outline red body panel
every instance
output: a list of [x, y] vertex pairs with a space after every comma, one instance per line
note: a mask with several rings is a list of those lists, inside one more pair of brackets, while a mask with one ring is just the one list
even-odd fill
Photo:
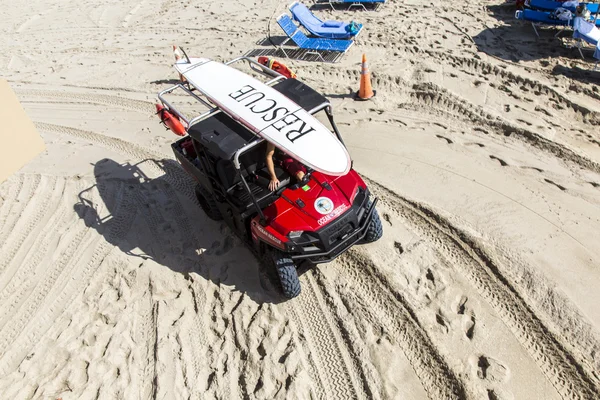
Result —
[[[330, 176], [317, 172], [313, 172], [310, 180], [307, 184], [308, 188], [285, 189], [280, 198], [263, 210], [266, 220], [266, 226], [260, 226], [259, 218], [255, 217], [252, 223], [252, 238], [258, 238], [278, 248], [282, 248], [282, 244], [289, 240], [287, 236], [290, 231], [315, 231], [328, 224], [346, 211], [350, 209], [359, 186], [366, 188], [364, 181], [353, 169], [348, 174], [338, 177]], [[321, 184], [327, 182], [331, 188], [330, 191]], [[299, 199], [305, 206], [297, 204]]]

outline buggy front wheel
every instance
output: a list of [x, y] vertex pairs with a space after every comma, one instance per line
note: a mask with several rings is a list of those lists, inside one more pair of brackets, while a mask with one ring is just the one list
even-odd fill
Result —
[[367, 228], [367, 232], [364, 238], [361, 242], [361, 244], [371, 243], [377, 241], [382, 237], [383, 233], [383, 228], [382, 223], [377, 210], [373, 210], [372, 217]]
[[282, 294], [287, 298], [293, 298], [298, 296], [301, 292], [301, 288], [296, 266], [293, 260], [283, 253], [276, 250], [270, 250], [268, 256], [273, 266], [277, 273]]

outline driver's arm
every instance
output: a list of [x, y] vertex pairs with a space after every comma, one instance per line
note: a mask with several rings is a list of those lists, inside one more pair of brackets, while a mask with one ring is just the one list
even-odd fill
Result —
[[274, 167], [274, 163], [273, 158], [275, 150], [275, 146], [269, 142], [267, 143], [266, 158], [266, 163], [269, 174], [271, 178], [271, 182], [269, 184], [269, 189], [273, 191], [278, 187], [280, 182], [277, 178]]

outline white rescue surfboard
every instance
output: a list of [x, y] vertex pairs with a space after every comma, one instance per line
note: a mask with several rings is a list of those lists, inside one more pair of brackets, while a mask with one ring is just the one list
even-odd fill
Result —
[[175, 64], [175, 68], [185, 77], [188, 82], [224, 112], [253, 132], [267, 140], [283, 151], [314, 170], [330, 175], [340, 176], [348, 173], [351, 166], [350, 157], [345, 147], [330, 130], [297, 104], [276, 90], [254, 78], [232, 67], [207, 59], [192, 58], [190, 63], [182, 61]]

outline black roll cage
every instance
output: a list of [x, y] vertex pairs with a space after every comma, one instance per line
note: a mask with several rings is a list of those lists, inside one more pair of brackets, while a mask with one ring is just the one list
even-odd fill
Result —
[[[158, 94], [158, 98], [162, 105], [166, 107], [169, 112], [177, 116], [180, 120], [184, 122], [187, 130], [193, 125], [220, 112], [226, 114], [233, 119], [233, 117], [217, 107], [210, 103], [210, 99], [206, 95], [200, 88], [191, 86], [188, 82], [183, 82], [175, 85], [162, 91]], [[209, 109], [207, 111], [189, 120], [163, 97], [171, 93], [179, 88]], [[241, 171], [241, 164], [239, 160], [240, 156], [254, 147], [266, 141], [252, 132], [256, 137], [235, 152], [233, 159], [233, 164], [239, 176], [244, 187], [248, 193], [260, 217], [260, 221], [263, 226], [266, 220], [264, 214], [260, 208]], [[248, 62], [250, 68], [256, 72], [271, 78], [264, 84], [271, 86], [278, 82], [287, 78], [283, 75], [259, 63], [248, 57], [242, 56], [225, 63], [225, 65], [229, 65], [240, 62]], [[333, 118], [332, 107], [330, 102], [326, 101], [307, 112], [312, 115], [324, 109], [336, 136], [345, 147], [345, 144], [337, 127]], [[189, 58], [181, 48], [188, 63], [192, 63]], [[198, 91], [200, 95], [193, 92]], [[206, 99], [202, 98], [203, 95]]]

